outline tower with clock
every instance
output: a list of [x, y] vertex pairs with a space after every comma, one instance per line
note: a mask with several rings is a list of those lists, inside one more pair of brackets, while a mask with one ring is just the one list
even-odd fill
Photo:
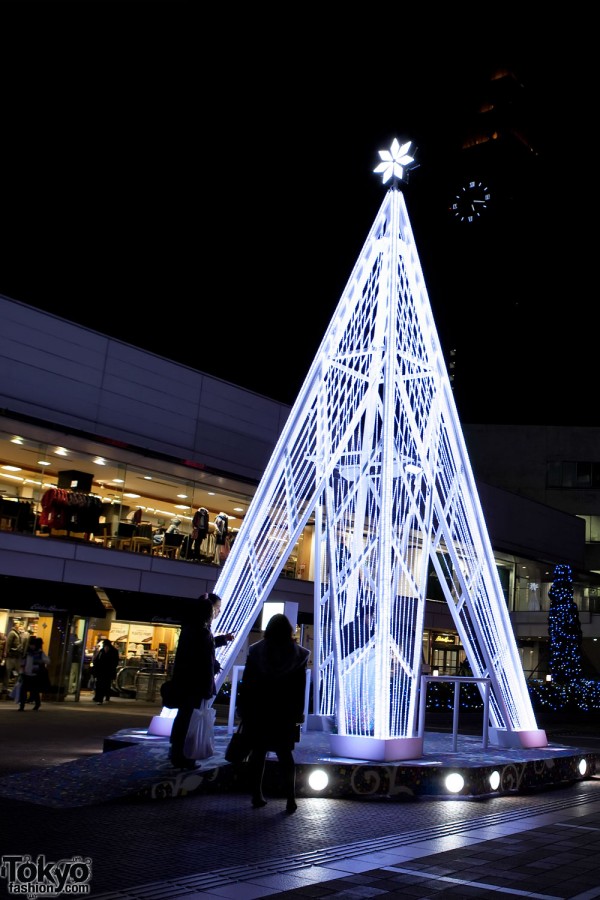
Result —
[[507, 68], [495, 68], [482, 84], [479, 96], [464, 114], [457, 127], [454, 182], [449, 191], [448, 207], [451, 220], [462, 227], [475, 227], [485, 222], [500, 221], [518, 209], [523, 185], [531, 186], [537, 154], [530, 126], [531, 117], [528, 110], [529, 97], [525, 87], [515, 73]]

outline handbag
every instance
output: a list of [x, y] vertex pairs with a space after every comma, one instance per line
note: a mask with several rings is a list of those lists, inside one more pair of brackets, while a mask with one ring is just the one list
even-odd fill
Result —
[[243, 727], [243, 721], [238, 727], [237, 731], [233, 733], [224, 754], [227, 761], [233, 764], [241, 764], [247, 761], [252, 749], [246, 732]]
[[37, 674], [39, 690], [44, 693], [49, 693], [52, 687], [51, 684], [48, 669], [46, 664], [41, 664], [38, 669], [38, 674]]
[[213, 699], [203, 700], [199, 708], [193, 710], [192, 715], [186, 736], [183, 751], [185, 757], [192, 760], [208, 758], [214, 754], [214, 725], [217, 711], [212, 707]]

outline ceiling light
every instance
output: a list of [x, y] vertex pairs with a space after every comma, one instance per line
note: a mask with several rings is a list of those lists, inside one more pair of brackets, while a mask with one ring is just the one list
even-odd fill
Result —
[[214, 492], [208, 491], [210, 492], [207, 492], [209, 496], [215, 496], [215, 492]]
[[180, 499], [187, 499], [188, 495], [186, 494], [177, 494], [177, 497]]
[[19, 437], [20, 436], [16, 436], [11, 439], [11, 442], [16, 444], [21, 445], [24, 443], [23, 438]]
[[146, 475], [145, 477], [144, 475], [144, 480], [152, 480], [152, 476], [148, 475]]
[[124, 479], [114, 478], [116, 479], [112, 479], [112, 483], [118, 484], [122, 484], [124, 483]]
[[24, 479], [21, 476], [9, 474], [6, 474], [2, 476], [3, 480], [7, 480], [8, 479], [18, 481], [25, 483], [26, 483]]
[[38, 464], [42, 466], [50, 466], [51, 464], [51, 462], [46, 460], [38, 460]]
[[15, 472], [21, 471], [21, 468], [16, 466], [8, 465], [3, 465], [1, 468], [6, 471]]
[[238, 512], [243, 512], [244, 510], [244, 509], [240, 507], [237, 507], [233, 509], [235, 510], [233, 511]]
[[185, 509], [189, 509], [189, 506], [180, 504], [176, 504], [175, 507], [176, 509], [185, 510]]
[[125, 493], [123, 496], [129, 499], [136, 499], [140, 498], [140, 495], [133, 493]]
[[56, 455], [63, 456], [67, 456], [68, 452], [66, 448], [62, 447], [57, 447], [54, 451]]
[[106, 461], [104, 458], [97, 456], [93, 461], [95, 464], [103, 466], [106, 465]]

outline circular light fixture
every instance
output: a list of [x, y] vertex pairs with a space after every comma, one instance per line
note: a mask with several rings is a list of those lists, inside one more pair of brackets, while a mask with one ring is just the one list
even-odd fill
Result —
[[587, 761], [583, 758], [579, 761], [578, 768], [579, 772], [581, 776], [585, 776], [587, 772]]
[[464, 785], [464, 780], [463, 776], [459, 773], [454, 772], [448, 775], [445, 780], [445, 786], [449, 793], [459, 793], [463, 789]]
[[314, 769], [309, 775], [308, 780], [308, 784], [311, 789], [317, 791], [322, 791], [327, 787], [329, 780], [327, 773], [321, 769]]
[[489, 779], [490, 786], [493, 791], [497, 790], [500, 784], [500, 773], [496, 770], [490, 774]]

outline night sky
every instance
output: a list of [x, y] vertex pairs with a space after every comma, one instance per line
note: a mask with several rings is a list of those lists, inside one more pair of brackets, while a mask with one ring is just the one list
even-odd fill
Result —
[[[574, 67], [557, 64], [557, 40], [569, 43], [569, 23], [553, 26], [555, 33], [507, 27], [506, 39], [479, 23], [485, 40], [438, 22], [445, 44], [403, 20], [386, 27], [377, 11], [327, 24], [321, 15], [286, 23], [249, 10], [232, 22], [224, 12], [203, 21], [194, 5], [183, 2], [8, 3], [0, 7], [3, 169], [0, 293], [290, 404], [296, 397], [387, 190], [373, 170], [393, 138], [412, 141], [418, 163], [404, 191], [442, 347], [457, 349], [456, 399], [462, 421], [598, 425], [595, 398], [595, 293], [592, 280], [589, 197], [597, 191], [585, 165], [591, 158], [591, 134], [572, 131], [586, 105], [594, 103], [595, 80], [585, 68], [585, 53]], [[453, 221], [448, 205], [466, 175], [460, 137], [485, 94], [491, 72], [500, 65], [514, 70], [523, 91], [526, 128], [536, 156], [497, 174], [498, 213], [471, 226]]]

